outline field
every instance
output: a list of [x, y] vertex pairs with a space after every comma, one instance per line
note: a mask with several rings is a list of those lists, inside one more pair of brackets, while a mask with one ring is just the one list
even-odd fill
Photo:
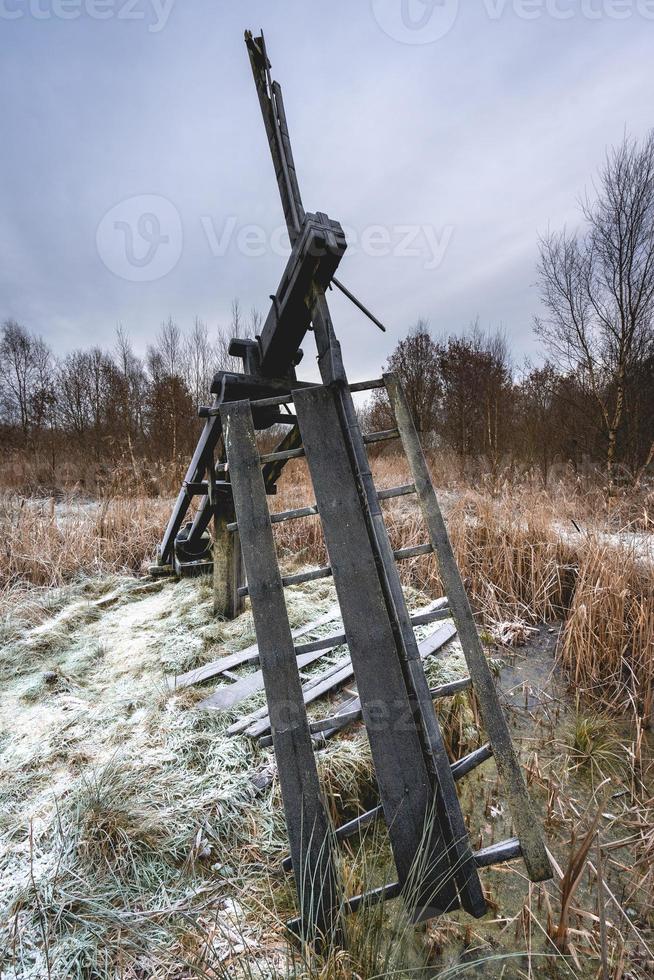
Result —
[[[519, 863], [483, 873], [492, 911], [478, 923], [456, 914], [417, 929], [408, 925], [398, 902], [363, 910], [349, 920], [349, 952], [298, 950], [284, 942], [283, 923], [293, 912], [293, 885], [280, 869], [286, 841], [271, 751], [225, 733], [234, 715], [209, 713], [196, 707], [212, 685], [170, 692], [164, 678], [250, 644], [255, 636], [249, 611], [232, 624], [213, 619], [208, 580], [150, 580], [144, 573], [169, 512], [170, 499], [35, 499], [8, 493], [0, 503], [3, 549], [0, 573], [2, 628], [0, 889], [3, 976], [21, 978], [351, 977], [355, 976], [650, 977], [654, 968], [653, 927], [654, 790], [651, 725], [654, 720], [654, 595], [653, 500], [646, 490], [612, 496], [566, 478], [544, 490], [526, 480], [466, 479], [440, 456], [430, 460], [453, 542], [557, 869], [554, 882], [530, 886]], [[354, 727], [318, 754], [336, 823], [350, 818], [375, 803], [374, 780], [364, 732]], [[511, 835], [492, 760], [460, 785], [475, 845]], [[392, 872], [385, 833], [374, 828], [352, 842], [342, 871], [348, 895], [382, 884]], [[278, 553], [287, 567], [314, 566], [325, 558], [318, 521], [277, 524]], [[481, 744], [474, 699], [459, 694], [438, 708], [453, 758]], [[402, 564], [402, 575], [412, 609], [442, 594], [434, 560], [423, 557]], [[328, 580], [294, 588], [288, 595], [293, 626], [317, 618], [336, 598]], [[408, 497], [385, 504], [385, 518], [395, 548], [423, 542], [426, 534]], [[272, 507], [281, 510], [311, 502], [311, 494], [301, 462], [288, 466]], [[433, 683], [461, 675], [461, 653], [455, 640], [428, 667]], [[408, 482], [398, 457], [380, 454], [373, 462], [378, 487]], [[318, 718], [330, 709], [321, 701], [312, 710]]]

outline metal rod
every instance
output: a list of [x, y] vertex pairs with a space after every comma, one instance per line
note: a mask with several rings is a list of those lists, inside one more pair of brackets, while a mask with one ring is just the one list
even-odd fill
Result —
[[335, 286], [362, 312], [383, 332], [386, 332], [386, 327], [380, 322], [378, 318], [373, 315], [351, 292], [347, 287], [334, 277], [332, 277], [331, 283]]

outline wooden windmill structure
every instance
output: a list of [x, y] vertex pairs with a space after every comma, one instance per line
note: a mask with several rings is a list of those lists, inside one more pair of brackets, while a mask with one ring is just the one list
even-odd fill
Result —
[[[214, 521], [213, 565], [217, 614], [232, 618], [247, 595], [251, 601], [272, 737], [283, 800], [300, 911], [294, 928], [308, 938], [334, 929], [339, 910], [352, 911], [364, 901], [380, 901], [404, 894], [416, 921], [459, 907], [477, 917], [487, 909], [478, 869], [521, 856], [532, 882], [551, 878], [551, 868], [452, 550], [433, 486], [401, 385], [393, 375], [353, 385], [348, 382], [326, 299], [330, 284], [343, 288], [334, 277], [347, 245], [341, 225], [323, 213], [305, 213], [295, 171], [281, 89], [271, 78], [264, 38], [246, 33], [246, 43], [293, 250], [258, 338], [232, 341], [229, 353], [242, 359], [243, 373], [219, 372], [213, 381], [214, 404], [200, 411], [207, 420], [158, 553], [159, 566], [207, 569], [206, 528]], [[364, 719], [381, 801], [371, 817], [386, 821], [398, 882], [344, 903], [337, 884], [335, 849], [353, 827], [332, 829], [324, 806], [315, 761], [315, 747], [298, 670], [299, 656], [346, 639], [358, 691], [357, 704], [349, 713]], [[477, 696], [489, 745], [451, 766], [443, 741], [413, 627], [448, 615], [454, 619], [470, 674], [465, 683]], [[516, 836], [474, 853], [456, 792], [456, 780], [492, 754], [495, 760]], [[289, 585], [333, 576], [345, 635], [296, 645], [289, 624], [284, 592]], [[276, 556], [271, 523], [319, 516], [330, 565], [283, 578]], [[432, 552], [436, 555], [448, 602], [418, 619], [409, 615], [398, 572], [398, 561]], [[425, 521], [425, 544], [394, 552], [385, 526], [380, 500], [414, 494]], [[305, 458], [316, 498], [313, 506], [270, 515], [267, 501], [288, 459]], [[367, 445], [399, 437], [413, 483], [381, 491], [374, 486]], [[352, 393], [385, 387], [397, 427], [388, 431], [362, 435]], [[313, 331], [322, 385], [297, 380], [300, 344]], [[276, 451], [260, 455], [255, 433], [274, 424], [289, 426]], [[202, 497], [193, 521], [183, 524], [192, 497]]]

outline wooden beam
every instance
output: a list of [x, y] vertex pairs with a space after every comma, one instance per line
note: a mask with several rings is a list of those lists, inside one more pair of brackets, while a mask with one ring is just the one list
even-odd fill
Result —
[[[259, 644], [255, 643], [242, 650], [225, 656], [179, 675], [167, 677], [167, 683], [170, 690], [181, 689], [225, 673], [233, 668], [248, 663], [256, 663], [259, 659]], [[316, 620], [292, 630], [293, 639], [297, 639], [304, 635], [308, 634], [340, 617], [339, 607], [336, 603], [324, 614]]]
[[[399, 723], [413, 714], [402, 673], [392, 627], [379, 582], [377, 569], [332, 392], [327, 386], [294, 392], [294, 402], [333, 574], [364, 717], [396, 866], [401, 882], [408, 881], [422, 855], [421, 894], [432, 893], [436, 904], [445, 912], [456, 902], [456, 890], [449, 869], [449, 857], [437, 823], [433, 823], [432, 833], [424, 836], [434, 808], [433, 792], [415, 725]], [[383, 727], [374, 724], [375, 712], [383, 712], [388, 724]]]
[[257, 451], [251, 410], [248, 401], [225, 405], [221, 414], [225, 433], [225, 445], [233, 489], [235, 509], [240, 528], [242, 550], [248, 577], [261, 666], [271, 718], [273, 739], [301, 913], [302, 931], [306, 939], [315, 939], [320, 933], [329, 935], [336, 927], [337, 894], [328, 819], [321, 801], [320, 788], [299, 677], [268, 511], [266, 493]]

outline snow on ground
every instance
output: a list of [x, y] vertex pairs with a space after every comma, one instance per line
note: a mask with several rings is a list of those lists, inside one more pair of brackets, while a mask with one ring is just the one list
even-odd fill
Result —
[[[114, 576], [43, 594], [41, 608], [18, 609], [2, 626], [0, 709], [0, 975], [19, 978], [113, 976], [116, 963], [131, 964], [122, 977], [154, 976], [152, 963], [191, 961], [198, 955], [223, 959], [238, 896], [232, 881], [258, 897], [270, 862], [276, 865], [287, 846], [276, 786], [258, 792], [250, 777], [271, 767], [272, 754], [243, 737], [229, 738], [224, 731], [233, 718], [262, 704], [262, 692], [225, 714], [198, 710], [196, 704], [216, 686], [217, 680], [183, 691], [168, 691], [166, 678], [250, 645], [255, 639], [250, 612], [230, 624], [213, 619], [210, 582], [203, 580], [141, 580]], [[367, 746], [361, 733], [333, 742], [321, 756], [321, 771], [333, 771], [356, 792], [357, 780], [370, 767]], [[335, 602], [333, 584], [319, 581], [288, 591], [289, 615], [292, 627], [317, 619]], [[434, 660], [430, 677], [437, 682], [461, 674], [462, 662], [454, 643]], [[256, 920], [243, 914], [244, 942], [263, 942]], [[312, 666], [318, 671], [343, 655], [343, 648]], [[338, 631], [338, 620], [325, 626], [327, 632]]]

